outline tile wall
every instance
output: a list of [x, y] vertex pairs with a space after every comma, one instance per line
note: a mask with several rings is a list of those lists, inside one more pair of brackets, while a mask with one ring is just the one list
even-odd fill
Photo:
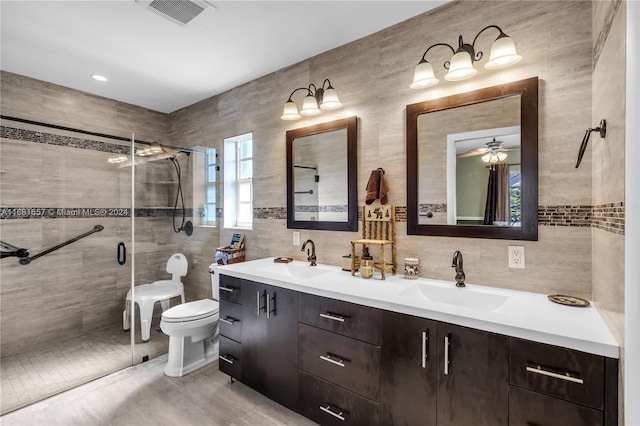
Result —
[[[454, 2], [372, 35], [311, 58], [171, 114], [169, 134], [174, 138], [185, 137], [195, 145], [210, 144], [219, 148], [224, 138], [249, 131], [253, 131], [255, 147], [254, 183], [256, 212], [253, 230], [247, 232], [247, 256], [252, 259], [267, 256], [289, 256], [305, 259], [298, 247], [292, 246], [291, 230], [287, 230], [283, 208], [286, 204], [286, 183], [285, 134], [287, 130], [353, 115], [358, 116], [358, 169], [359, 205], [364, 203], [366, 181], [372, 169], [384, 167], [391, 189], [389, 201], [401, 210], [406, 206], [405, 105], [502, 83], [536, 76], [540, 78], [539, 127], [539, 204], [543, 212], [566, 206], [585, 206], [592, 210], [591, 156], [588, 150], [581, 168], [575, 169], [575, 160], [585, 127], [591, 126], [592, 108], [592, 11], [590, 2], [490, 2]], [[547, 220], [540, 226], [538, 242], [407, 236], [404, 221], [398, 224], [398, 257], [419, 257], [422, 276], [452, 280], [451, 257], [455, 250], [463, 251], [468, 282], [543, 293], [560, 292], [592, 298], [592, 221], [585, 226], [579, 222], [580, 214], [570, 215], [568, 220]], [[500, 71], [488, 71], [481, 68], [474, 79], [457, 83], [443, 81], [433, 89], [415, 91], [409, 88], [414, 67], [427, 46], [437, 42], [455, 43], [459, 34], [468, 38], [488, 24], [498, 24], [514, 39], [524, 59], [516, 66]], [[319, 82], [329, 77], [344, 105], [342, 109], [291, 123], [280, 120], [283, 104], [292, 88]], [[357, 232], [303, 231], [302, 237], [316, 241], [318, 261], [338, 265]], [[507, 247], [514, 244], [525, 246], [527, 268], [522, 270], [509, 269], [507, 265]], [[494, 36], [482, 34], [477, 43], [488, 49]], [[221, 240], [226, 241], [233, 231], [222, 229]], [[433, 63], [446, 61], [446, 51], [439, 59], [436, 52]], [[622, 202], [621, 198], [609, 202]]]

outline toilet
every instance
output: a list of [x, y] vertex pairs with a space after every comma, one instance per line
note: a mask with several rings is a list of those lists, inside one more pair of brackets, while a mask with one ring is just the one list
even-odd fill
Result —
[[164, 370], [166, 375], [172, 377], [181, 377], [216, 360], [218, 356], [217, 342], [219, 311], [219, 282], [218, 275], [215, 270], [218, 265], [214, 263], [209, 268], [211, 275], [212, 294], [213, 300], [205, 299], [184, 303], [173, 307], [163, 312], [160, 324], [161, 329], [169, 338], [168, 362]]

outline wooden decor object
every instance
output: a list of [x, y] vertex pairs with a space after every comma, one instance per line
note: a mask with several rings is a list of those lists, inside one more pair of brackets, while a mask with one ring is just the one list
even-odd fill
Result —
[[[362, 245], [362, 250], [368, 246], [380, 246], [380, 260], [374, 263], [374, 267], [381, 271], [382, 279], [386, 279], [386, 271], [391, 270], [392, 274], [396, 275], [397, 266], [396, 257], [396, 238], [395, 215], [395, 207], [390, 205], [383, 205], [375, 203], [373, 204], [364, 206], [362, 212], [362, 239], [355, 240], [351, 241], [351, 275], [355, 275], [356, 268], [355, 259], [356, 258], [355, 249], [356, 244]], [[386, 262], [386, 247], [391, 246], [391, 262]]]

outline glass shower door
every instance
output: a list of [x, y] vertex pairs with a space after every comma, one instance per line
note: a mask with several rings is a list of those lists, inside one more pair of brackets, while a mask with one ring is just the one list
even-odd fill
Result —
[[92, 127], [21, 113], [10, 114], [3, 110], [0, 139], [0, 237], [3, 255], [0, 271], [1, 355], [1, 413], [5, 413], [132, 365], [133, 354], [130, 333], [123, 330], [123, 313], [126, 296], [132, 285], [133, 263], [118, 264], [117, 245], [122, 243], [128, 247], [132, 244], [132, 175], [135, 171], [130, 162], [133, 145], [130, 131]]

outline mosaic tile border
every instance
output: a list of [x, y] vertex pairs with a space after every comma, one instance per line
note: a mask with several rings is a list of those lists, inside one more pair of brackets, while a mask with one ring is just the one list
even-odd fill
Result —
[[295, 212], [300, 213], [311, 213], [326, 212], [330, 213], [343, 212], [348, 212], [348, 208], [347, 205], [329, 205], [325, 206], [311, 205], [295, 205]]
[[[538, 206], [538, 220], [540, 226], [575, 227], [591, 227], [621, 235], [625, 235], [625, 202], [617, 202], [591, 206], [587, 205], [564, 205]], [[84, 218], [130, 217], [130, 208], [86, 208], [78, 207], [70, 208], [48, 207], [0, 207], [0, 220], [23, 219]], [[286, 207], [263, 207], [254, 209], [254, 219], [264, 219], [287, 220]], [[174, 208], [137, 208], [133, 210], [136, 217], [173, 217]], [[396, 206], [396, 222], [407, 222], [407, 206]], [[193, 217], [195, 212], [198, 216], [202, 214], [202, 210], [189, 208], [184, 210], [187, 218]], [[222, 208], [216, 208], [217, 217], [222, 217]], [[358, 209], [358, 221], [362, 220], [362, 210]], [[337, 210], [327, 209], [327, 211], [339, 211]]]
[[544, 226], [592, 227], [613, 233], [621, 235], [625, 235], [625, 206], [624, 202], [616, 202], [591, 206], [589, 205], [572, 205], [540, 206], [538, 209], [538, 216], [539, 224]]
[[52, 145], [73, 148], [91, 150], [109, 153], [126, 155], [130, 155], [130, 146], [116, 143], [109, 143], [89, 139], [66, 136], [45, 132], [18, 128], [7, 126], [0, 126], [0, 137], [8, 139]]
[[253, 215], [254, 219], [274, 219], [287, 220], [287, 211], [286, 207], [264, 207], [260, 208], [255, 206], [253, 210]]
[[448, 204], [445, 203], [441, 204], [419, 204], [419, 214], [423, 215], [429, 212], [436, 213], [446, 213], [447, 211], [447, 205]]

